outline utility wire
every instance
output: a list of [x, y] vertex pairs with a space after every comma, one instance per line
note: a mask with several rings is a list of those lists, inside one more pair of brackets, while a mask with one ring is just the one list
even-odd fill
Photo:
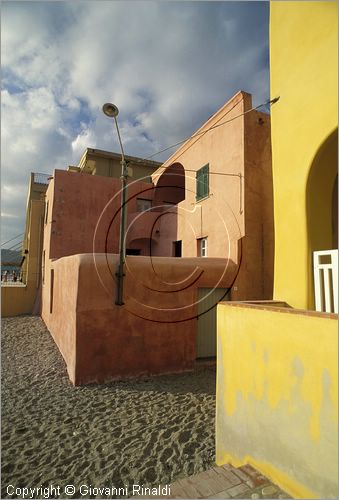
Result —
[[[217, 172], [209, 171], [209, 174], [212, 175], [219, 175], [230, 176], [239, 177], [243, 174], [239, 173], [233, 173]], [[190, 169], [185, 168], [185, 172], [192, 172], [196, 173], [197, 171], [198, 170]]]
[[4, 248], [0, 249], [3, 251], [8, 250], [13, 250], [15, 251], [19, 249], [20, 247], [21, 249], [22, 243], [21, 241], [20, 243], [16, 243], [18, 244], [12, 246], [8, 248]]
[[[246, 111], [229, 119], [225, 121], [210, 127], [206, 130], [201, 131], [194, 134], [178, 142], [160, 150], [157, 152], [143, 159], [137, 160], [142, 163], [144, 160], [149, 160], [158, 155], [166, 151], [182, 144], [186, 142], [191, 139], [193, 139], [212, 130], [228, 123], [248, 113], [258, 109], [265, 106], [271, 105], [277, 102], [281, 98], [278, 96]], [[1, 247], [25, 234], [23, 233], [20, 234], [1, 244]], [[22, 245], [23, 241], [17, 244], [5, 250], [10, 250], [14, 249], [17, 245]], [[221, 175], [240, 176], [237, 174], [217, 173]], [[187, 171], [195, 172], [195, 170], [184, 169]], [[119, 135], [119, 141], [122, 149], [121, 139]], [[215, 172], [209, 172], [211, 173], [218, 174]], [[227, 114], [231, 111], [230, 109]]]
[[12, 241], [13, 240], [18, 239], [16, 238], [20, 237], [24, 235], [24, 233], [22, 233], [18, 235], [5, 242], [0, 245], [3, 246]]
[[[23, 242], [21, 241], [18, 243], [17, 243], [14, 245], [10, 247], [5, 249], [6, 248], [1, 249], [4, 251], [5, 250], [11, 250], [15, 251], [21, 249], [22, 247]], [[19, 248], [16, 248], [17, 247]]]
[[157, 152], [147, 157], [142, 160], [138, 160], [141, 162], [144, 160], [149, 160], [154, 157], [172, 148], [180, 145], [186, 142], [210, 131], [211, 130], [226, 124], [248, 113], [258, 109], [265, 106], [271, 105], [277, 102], [281, 98], [278, 96], [259, 105], [250, 109], [223, 122], [210, 127], [206, 130], [201, 131], [194, 134], [188, 137]]

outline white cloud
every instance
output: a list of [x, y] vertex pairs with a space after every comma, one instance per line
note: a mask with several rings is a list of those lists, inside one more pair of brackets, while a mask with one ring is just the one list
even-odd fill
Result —
[[[90, 2], [4, 2], [2, 11], [2, 54], [3, 76], [2, 118], [2, 176], [5, 183], [27, 191], [29, 171], [49, 171], [77, 163], [86, 147], [114, 150], [119, 150], [113, 124], [101, 112], [102, 103], [109, 101], [115, 102], [120, 109], [119, 120], [124, 145], [127, 154], [146, 156], [189, 135], [240, 88], [254, 93], [254, 103], [258, 104], [268, 98], [268, 45], [267, 6], [265, 2], [155, 2], [145, 1], [115, 2], [94, 1]], [[6, 208], [9, 199], [3, 195], [4, 213], [13, 213], [15, 206], [20, 217], [16, 225], [8, 225], [12, 234], [4, 234], [5, 239], [22, 231], [26, 200], [16, 202], [11, 211]]]
[[13, 218], [15, 219], [19, 218], [19, 215], [17, 214], [8, 213], [2, 212], [1, 215], [1, 217], [9, 218], [9, 219]]
[[96, 148], [96, 138], [94, 130], [82, 123], [82, 130], [71, 143], [72, 149], [72, 155], [75, 159], [80, 157], [86, 148]]

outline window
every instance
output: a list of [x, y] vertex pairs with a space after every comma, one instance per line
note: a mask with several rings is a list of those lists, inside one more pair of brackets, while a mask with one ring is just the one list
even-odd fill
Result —
[[48, 220], [48, 214], [49, 202], [48, 200], [45, 204], [45, 225], [47, 224]]
[[208, 196], [209, 192], [209, 166], [208, 164], [196, 171], [196, 199], [197, 201], [204, 198]]
[[137, 198], [137, 211], [140, 212], [144, 212], [149, 210], [152, 206], [152, 201], [147, 199], [143, 199]]
[[182, 240], [178, 240], [173, 242], [173, 251], [174, 257], [181, 257], [182, 255]]
[[198, 257], [207, 257], [207, 238], [205, 237], [206, 238], [201, 238], [197, 240], [197, 253]]
[[53, 311], [53, 307], [54, 291], [54, 269], [51, 270], [50, 279], [50, 313], [54, 312]]
[[44, 286], [45, 282], [45, 263], [46, 259], [45, 254], [45, 249], [43, 252], [42, 269], [42, 283]]

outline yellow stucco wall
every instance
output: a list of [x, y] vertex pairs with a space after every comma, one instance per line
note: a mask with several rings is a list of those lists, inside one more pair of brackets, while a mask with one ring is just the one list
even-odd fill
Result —
[[[331, 239], [327, 234], [330, 229], [326, 208], [319, 220], [307, 221], [307, 186], [309, 174], [313, 163], [327, 139], [337, 128], [338, 59], [337, 48], [337, 2], [272, 1], [270, 5], [270, 69], [271, 97], [280, 96], [280, 100], [272, 106], [271, 115], [273, 176], [274, 185], [275, 247], [275, 274], [274, 299], [285, 300], [296, 308], [313, 308], [312, 257], [311, 251], [321, 248], [312, 248], [308, 227], [312, 226], [313, 233], [318, 231], [324, 241]], [[321, 167], [330, 176], [327, 196], [324, 192], [318, 198], [318, 206], [331, 197], [330, 187], [333, 183], [337, 167], [337, 154], [334, 147], [330, 161], [324, 161]]]
[[[119, 154], [95, 149], [87, 148], [84, 153], [77, 167], [81, 173], [109, 177], [120, 178], [121, 174], [121, 158]], [[130, 180], [143, 180], [146, 182], [150, 182], [152, 174], [154, 173], [155, 169], [161, 165], [159, 162], [133, 157], [126, 155], [125, 158], [129, 168], [129, 172]], [[73, 171], [77, 171], [72, 167], [71, 167]]]
[[337, 493], [338, 467], [337, 430], [338, 426], [337, 403], [338, 381], [337, 366], [337, 320], [335, 316], [322, 313], [307, 313], [290, 309], [247, 305], [227, 302], [218, 305], [217, 320], [218, 343], [216, 433], [216, 455], [218, 464], [229, 462], [236, 466], [246, 463], [250, 463], [296, 498], [335, 498]]
[[2, 316], [6, 317], [32, 313], [37, 296], [40, 281], [42, 237], [44, 217], [44, 201], [40, 199], [30, 199], [27, 210], [26, 232], [25, 235], [24, 248], [29, 248], [29, 253], [27, 254], [23, 268], [25, 286], [21, 284], [15, 285], [1, 285], [1, 312]]
[[15, 286], [11, 285], [1, 285], [1, 313], [2, 317], [8, 317], [21, 315], [26, 314], [31, 314], [33, 308], [36, 292], [36, 288], [31, 284], [25, 285], [24, 284]]

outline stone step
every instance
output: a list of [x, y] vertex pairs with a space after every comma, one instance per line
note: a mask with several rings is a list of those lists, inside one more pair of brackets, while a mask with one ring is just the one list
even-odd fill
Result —
[[292, 498], [258, 471], [250, 465], [246, 465], [236, 468], [229, 464], [225, 464], [221, 466], [216, 466], [206, 471], [180, 479], [172, 483], [168, 489], [168, 494], [161, 495], [156, 493], [153, 495], [148, 492], [144, 496], [137, 495], [132, 498], [159, 498], [182, 499], [198, 499], [202, 498], [217, 499], [236, 499], [240, 498], [245, 499], [279, 499]]

